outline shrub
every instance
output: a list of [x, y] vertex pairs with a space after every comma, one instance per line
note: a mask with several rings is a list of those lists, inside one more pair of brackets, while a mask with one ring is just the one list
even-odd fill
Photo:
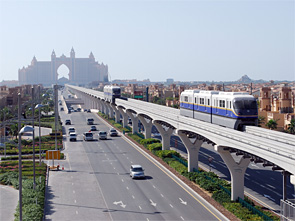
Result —
[[146, 145], [155, 143], [159, 143], [162, 142], [158, 139], [150, 138], [146, 139], [141, 140], [141, 144], [144, 145]]
[[179, 162], [175, 160], [176, 161], [168, 161], [169, 166], [170, 166], [176, 170], [180, 173], [182, 173], [187, 171], [187, 167], [185, 166]]
[[172, 155], [174, 155], [178, 157], [180, 157], [180, 154], [177, 152], [173, 150], [161, 150], [163, 151], [158, 151], [157, 153], [157, 157], [158, 155], [161, 159], [162, 157], [162, 159], [167, 157], [172, 158]]
[[230, 197], [227, 193], [220, 189], [221, 190], [214, 191], [212, 197], [213, 199], [223, 205], [223, 203], [227, 203], [231, 202], [231, 198]]
[[129, 134], [127, 135], [138, 143], [141, 143], [139, 142], [143, 139], [138, 136], [139, 135], [133, 134]]
[[148, 145], [148, 149], [151, 151], [155, 151], [163, 149], [162, 148], [162, 144], [160, 143], [152, 143], [154, 144], [150, 144]]

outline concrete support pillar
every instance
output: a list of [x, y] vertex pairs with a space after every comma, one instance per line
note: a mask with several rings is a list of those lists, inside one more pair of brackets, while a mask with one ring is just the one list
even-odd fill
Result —
[[239, 196], [241, 199], [244, 199], [244, 175], [248, 166], [250, 162], [250, 158], [241, 158], [239, 162], [235, 162], [235, 161], [232, 156], [228, 150], [224, 150], [224, 146], [215, 145], [215, 150], [218, 151], [221, 157], [227, 166], [230, 172], [231, 176], [231, 200], [235, 201], [236, 200], [237, 200]]
[[126, 112], [131, 119], [132, 121], [132, 133], [134, 134], [139, 132], [138, 127], [138, 117], [133, 115], [133, 113], [129, 110], [126, 111]]
[[151, 132], [153, 124], [152, 125], [152, 121], [151, 119], [148, 123], [146, 120], [143, 116], [139, 115], [138, 116], [138, 117], [141, 123], [143, 124], [144, 128], [144, 133], [145, 139], [150, 138], [151, 138]]
[[123, 127], [126, 127], [128, 124], [128, 115], [127, 114], [122, 107], [118, 107], [118, 109], [123, 118], [122, 124], [123, 122]]
[[105, 108], [104, 101], [101, 101], [100, 105], [101, 103], [101, 112], [105, 114]]
[[113, 118], [114, 116], [114, 112], [112, 107], [110, 103], [106, 102], [106, 105], [109, 111], [109, 118]]
[[173, 129], [172, 128], [168, 128], [168, 130], [165, 130], [162, 126], [162, 124], [158, 123], [153, 121], [153, 123], [156, 127], [159, 132], [160, 132], [162, 139], [162, 150], [170, 150], [170, 142], [171, 134], [173, 133]]
[[115, 113], [115, 121], [116, 123], [120, 123], [120, 113], [116, 105], [112, 104], [111, 105]]
[[188, 156], [188, 172], [193, 172], [193, 170], [194, 168], [198, 170], [198, 156], [200, 148], [203, 142], [202, 140], [194, 139], [196, 140], [192, 143], [190, 139], [191, 138], [188, 138], [187, 134], [183, 133], [185, 132], [180, 130], [178, 131], [177, 132], [178, 136], [179, 136], [187, 150]]
[[109, 115], [109, 110], [106, 104], [106, 101], [103, 102], [104, 110], [105, 114], [108, 115]]

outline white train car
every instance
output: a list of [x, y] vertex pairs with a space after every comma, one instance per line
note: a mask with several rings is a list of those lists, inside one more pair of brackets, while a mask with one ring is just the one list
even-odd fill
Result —
[[121, 88], [117, 86], [110, 85], [106, 85], [104, 88], [104, 99], [109, 102], [112, 103], [116, 102], [115, 101], [115, 98], [120, 98], [121, 96]]
[[233, 128], [241, 131], [244, 125], [257, 125], [258, 121], [258, 112], [256, 99], [251, 95], [247, 93], [237, 92], [206, 91], [192, 90], [186, 90], [181, 93], [180, 102], [180, 113], [181, 115], [197, 119], [227, 127]]

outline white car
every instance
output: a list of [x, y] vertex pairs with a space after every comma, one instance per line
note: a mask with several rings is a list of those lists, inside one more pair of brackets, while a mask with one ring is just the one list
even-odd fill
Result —
[[107, 139], [107, 132], [104, 131], [101, 131], [98, 133], [99, 139]]
[[112, 136], [117, 136], [118, 134], [118, 132], [113, 128], [112, 127], [109, 131], [109, 135]]
[[84, 134], [83, 132], [83, 137], [85, 141], [92, 141], [93, 139], [93, 133], [89, 132], [85, 132]]
[[70, 127], [68, 130], [69, 134], [71, 133], [75, 133], [75, 128], [74, 127]]
[[69, 140], [72, 141], [77, 141], [77, 137], [76, 133], [72, 132], [71, 132], [69, 136]]
[[145, 178], [144, 170], [141, 165], [131, 165], [130, 172], [130, 176], [132, 179], [139, 178]]

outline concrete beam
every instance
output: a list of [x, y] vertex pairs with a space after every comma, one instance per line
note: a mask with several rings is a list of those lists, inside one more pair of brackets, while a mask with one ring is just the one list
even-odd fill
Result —
[[194, 168], [198, 170], [198, 156], [200, 148], [203, 143], [203, 140], [194, 139], [196, 140], [192, 143], [190, 139], [184, 131], [180, 130], [178, 130], [177, 133], [184, 145], [187, 150], [188, 156], [188, 172], [193, 172], [193, 170]]
[[172, 134], [174, 129], [170, 128], [169, 127], [166, 131], [163, 127], [162, 124], [161, 124], [157, 122], [153, 121], [153, 123], [156, 127], [159, 132], [160, 132], [162, 139], [162, 150], [170, 150], [170, 142], [171, 134]]
[[244, 175], [248, 166], [250, 162], [250, 158], [241, 158], [239, 162], [235, 162], [235, 161], [232, 156], [228, 150], [224, 150], [225, 146], [223, 146], [215, 145], [214, 149], [218, 152], [230, 171], [231, 177], [231, 200], [235, 201], [236, 200], [237, 200], [239, 196], [241, 199], [244, 199]]

